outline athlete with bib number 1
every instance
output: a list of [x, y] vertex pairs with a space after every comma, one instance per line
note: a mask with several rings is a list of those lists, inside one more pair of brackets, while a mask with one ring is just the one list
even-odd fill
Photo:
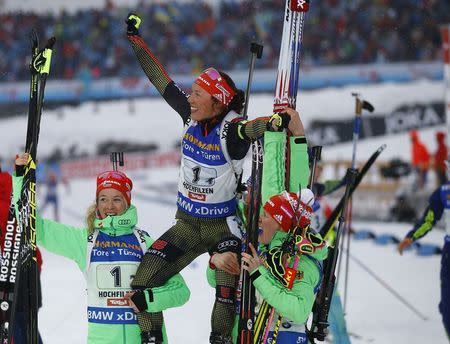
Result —
[[[96, 196], [94, 204], [88, 209], [86, 219], [87, 226], [82, 228], [63, 224], [54, 221], [43, 219], [38, 215], [36, 221], [37, 243], [49, 251], [75, 261], [85, 276], [87, 284], [87, 299], [88, 335], [87, 344], [121, 344], [141, 342], [140, 331], [134, 311], [157, 312], [172, 307], [181, 306], [189, 300], [190, 293], [182, 277], [177, 273], [163, 285], [143, 290], [143, 301], [132, 303], [128, 297], [132, 291], [130, 283], [145, 252], [154, 242], [147, 233], [137, 228], [137, 209], [131, 202], [132, 181], [122, 171], [106, 171], [97, 176]], [[19, 171], [26, 165], [28, 154], [21, 154], [16, 160], [16, 174], [13, 178], [14, 201], [18, 199], [23, 181]], [[167, 338], [164, 330], [162, 330], [163, 343], [167, 343]]]
[[[186, 95], [171, 78], [140, 36], [139, 30], [142, 20], [137, 14], [129, 14], [126, 20], [128, 39], [142, 68], [150, 81], [170, 106], [179, 114], [185, 125], [181, 146], [182, 154], [177, 204], [176, 223], [158, 239], [145, 255], [131, 286], [137, 290], [132, 297], [132, 301], [142, 299], [141, 289], [159, 287], [172, 276], [180, 271], [198, 256], [206, 252], [231, 252], [240, 253], [240, 232], [237, 226], [236, 215], [236, 192], [242, 169], [243, 160], [250, 146], [252, 140], [260, 138], [267, 131], [280, 131], [287, 127], [290, 119], [290, 114], [279, 114], [250, 121], [243, 120], [242, 115], [245, 93], [238, 89], [228, 75], [214, 68], [208, 68], [193, 82], [190, 96]], [[211, 319], [210, 343], [231, 343], [231, 333], [233, 326], [235, 311], [234, 305], [237, 276], [216, 268], [216, 297]], [[160, 332], [163, 317], [161, 313], [139, 313], [138, 318], [143, 338], [160, 338]]]

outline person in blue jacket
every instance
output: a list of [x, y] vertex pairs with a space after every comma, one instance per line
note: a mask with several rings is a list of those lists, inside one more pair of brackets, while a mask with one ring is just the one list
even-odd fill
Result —
[[399, 243], [398, 248], [400, 254], [414, 242], [425, 236], [444, 215], [446, 232], [444, 240], [444, 245], [442, 251], [440, 279], [441, 279], [441, 300], [439, 306], [447, 336], [450, 341], [450, 183], [448, 179], [450, 163], [447, 159], [446, 163], [447, 175], [447, 182], [436, 188], [429, 198], [429, 202], [422, 216], [412, 229], [408, 232], [403, 240]]

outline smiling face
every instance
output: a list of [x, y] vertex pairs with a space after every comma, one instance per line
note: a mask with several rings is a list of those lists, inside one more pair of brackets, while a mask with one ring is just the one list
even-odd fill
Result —
[[263, 244], [269, 244], [272, 239], [272, 238], [276, 231], [280, 229], [280, 226], [277, 221], [276, 221], [269, 215], [262, 211], [262, 212], [259, 219], [260, 233], [259, 234], [258, 241]]
[[224, 110], [224, 106], [211, 96], [208, 92], [198, 85], [195, 82], [192, 86], [192, 92], [188, 99], [188, 101], [191, 107], [191, 116], [192, 120], [198, 121], [202, 121], [208, 119], [214, 118]]
[[97, 198], [97, 209], [101, 219], [103, 219], [109, 215], [115, 216], [116, 215], [121, 215], [127, 210], [128, 206], [125, 198], [121, 192], [115, 189], [111, 188], [107, 188], [100, 191]]

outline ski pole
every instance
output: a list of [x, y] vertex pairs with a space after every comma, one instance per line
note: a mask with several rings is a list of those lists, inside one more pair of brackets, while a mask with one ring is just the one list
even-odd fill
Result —
[[282, 319], [282, 315], [280, 313], [277, 319], [272, 337], [271, 344], [276, 344], [278, 336], [279, 330], [281, 323]]
[[119, 166], [124, 166], [123, 152], [111, 152], [110, 155], [110, 161], [112, 162], [113, 170], [116, 171], [118, 170], [117, 164], [119, 164]]
[[[248, 108], [250, 91], [252, 82], [256, 59], [261, 59], [263, 50], [263, 46], [253, 41], [250, 46], [250, 53], [251, 53], [249, 65], [249, 71], [246, 89], [245, 94], [243, 114], [242, 114], [245, 119], [249, 118], [248, 117]], [[242, 197], [242, 192], [245, 191], [242, 184], [242, 171], [238, 177], [237, 190], [238, 198]]]
[[[261, 187], [263, 156], [262, 149], [262, 143], [258, 140], [252, 141], [252, 189], [250, 193], [250, 199], [248, 219], [246, 238], [244, 242], [246, 252], [250, 252], [248, 243], [252, 243], [255, 248], [258, 244], [258, 228], [259, 210], [261, 202]], [[248, 272], [241, 268], [242, 291], [241, 294], [241, 306], [239, 320], [238, 343], [244, 344], [253, 343], [254, 331], [255, 295], [255, 288]]]
[[254, 344], [264, 343], [261, 341], [264, 335], [264, 332], [267, 325], [268, 321], [272, 308], [268, 303], [264, 300], [261, 305], [258, 315], [255, 321], [255, 328], [253, 344]]
[[363, 108], [371, 112], [375, 111], [373, 105], [368, 102], [364, 100], [360, 99], [360, 94], [356, 93], [351, 93], [355, 98], [355, 116], [353, 134], [353, 138], [352, 159], [352, 163], [351, 168], [356, 169], [356, 154], [357, 142], [359, 138], [360, 134], [361, 126], [362, 119], [361, 118]]
[[275, 308], [271, 308], [268, 319], [266, 325], [266, 329], [265, 327], [263, 338], [261, 343], [267, 343], [268, 336], [270, 331], [271, 324], [273, 320], [275, 312]]
[[346, 179], [347, 183], [344, 195], [342, 201], [342, 210], [339, 216], [339, 224], [336, 231], [334, 247], [329, 247], [328, 256], [325, 263], [323, 277], [320, 289], [313, 307], [313, 317], [310, 330], [307, 331], [309, 340], [313, 343], [315, 338], [322, 342], [325, 338], [327, 333], [328, 321], [328, 316], [336, 280], [335, 273], [339, 251], [339, 242], [344, 223], [345, 223], [345, 216], [351, 192], [357, 179], [357, 170], [349, 168], [347, 171]]
[[419, 311], [410, 303], [396, 291], [386, 282], [374, 273], [370, 268], [357, 258], [353, 255], [350, 254], [350, 258], [354, 261], [364, 270], [371, 276], [400, 301], [415, 314], [423, 320], [426, 321], [429, 319]]
[[[365, 163], [362, 167], [361, 171], [359, 172], [354, 185], [349, 193], [351, 194], [354, 192], [364, 177], [380, 155], [384, 150], [386, 148], [386, 144], [383, 144], [377, 149]], [[344, 197], [341, 197], [340, 201], [336, 206], [331, 214], [327, 219], [325, 223], [320, 230], [321, 236], [326, 238], [334, 228], [335, 224], [338, 219], [339, 215], [341, 212], [343, 207]]]
[[252, 42], [250, 46], [251, 57], [250, 59], [249, 68], [249, 72], [246, 89], [245, 96], [245, 102], [244, 104], [243, 115], [246, 120], [248, 116], [247, 114], [249, 101], [249, 97], [251, 85], [252, 82], [256, 58], [258, 59], [262, 58], [263, 46], [255, 42]]
[[317, 164], [317, 162], [321, 160], [321, 156], [322, 146], [313, 146], [312, 149], [312, 163], [309, 181], [308, 186], [308, 188], [312, 190], [315, 180], [315, 176]]
[[[244, 243], [246, 251], [250, 242], [256, 247], [258, 241], [257, 237], [258, 233], [257, 226], [259, 214], [259, 208], [261, 199], [260, 190], [260, 183], [262, 175], [262, 145], [260, 141], [252, 141], [252, 169], [251, 176], [254, 183], [250, 197], [249, 213], [246, 237]], [[240, 282], [241, 286], [241, 300], [239, 316], [238, 335], [238, 343], [253, 343], [254, 335], [254, 320], [255, 296], [255, 289], [252, 284], [250, 275], [241, 267]], [[254, 67], [256, 58], [261, 58], [263, 49], [262, 45], [252, 42], [250, 48], [251, 55], [249, 67], [249, 73], [245, 96], [245, 101], [243, 113], [243, 117], [247, 120], [247, 114], [251, 84], [253, 76]], [[242, 184], [242, 171], [238, 178], [238, 182], [237, 193], [239, 194], [243, 191]]]
[[[361, 99], [359, 93], [351, 93], [355, 98], [355, 114], [353, 134], [352, 162], [351, 167], [352, 169], [356, 169], [356, 157], [357, 143], [360, 135], [362, 118], [362, 110], [365, 109], [369, 111], [369, 112], [373, 112], [374, 108], [370, 103], [366, 101]], [[347, 218], [346, 226], [346, 230], [344, 232], [344, 236], [347, 235], [347, 241], [346, 250], [347, 254], [346, 258], [344, 290], [344, 315], [346, 312], [346, 307], [347, 303], [349, 271], [349, 264], [350, 242], [351, 244], [350, 236], [352, 216], [352, 201], [350, 197]], [[339, 270], [340, 266], [341, 261], [339, 261]], [[344, 239], [343, 244], [344, 246]]]
[[[42, 52], [42, 57], [40, 53], [33, 62], [33, 67], [38, 69], [40, 76], [39, 92], [38, 96], [37, 107], [37, 123], [40, 123], [42, 114], [42, 109], [44, 101], [44, 92], [47, 79], [50, 72], [50, 68], [52, 55], [52, 50], [54, 45], [56, 41], [55, 37], [51, 37], [48, 41]], [[35, 139], [36, 144], [34, 148], [34, 153], [33, 157], [35, 158], [36, 152], [36, 147], [38, 142], [39, 132], [39, 127], [35, 132]], [[39, 65], [44, 61], [42, 66]]]

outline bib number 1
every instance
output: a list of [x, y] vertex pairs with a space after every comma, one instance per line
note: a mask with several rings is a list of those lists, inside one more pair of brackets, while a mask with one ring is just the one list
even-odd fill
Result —
[[118, 265], [106, 264], [102, 264], [97, 267], [97, 284], [100, 289], [128, 289], [137, 269], [137, 266], [133, 264], [124, 264]]

